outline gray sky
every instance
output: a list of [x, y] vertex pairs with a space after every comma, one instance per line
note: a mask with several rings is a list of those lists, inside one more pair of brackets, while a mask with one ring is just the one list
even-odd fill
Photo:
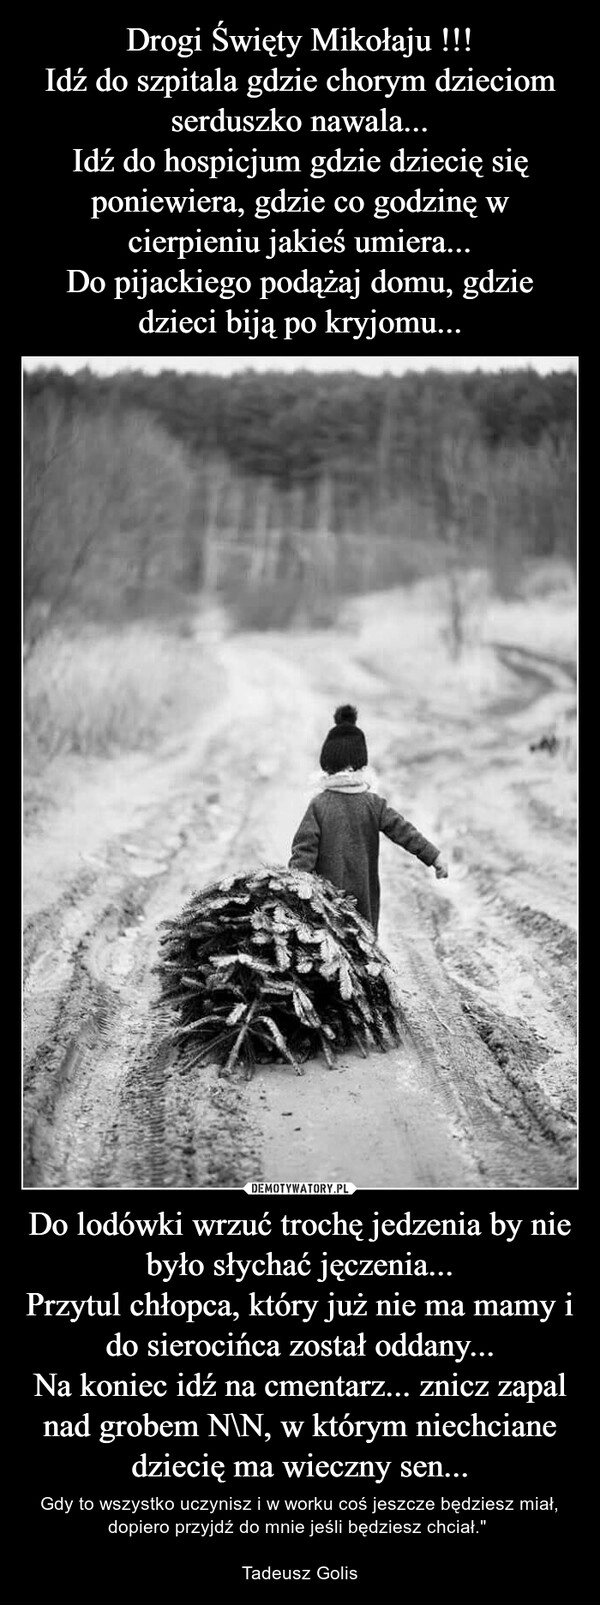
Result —
[[337, 369], [351, 369], [374, 373], [386, 371], [397, 373], [426, 369], [430, 367], [460, 370], [481, 368], [487, 370], [516, 367], [532, 367], [541, 372], [576, 370], [578, 358], [563, 356], [438, 356], [434, 353], [426, 356], [341, 356], [255, 356], [248, 354], [234, 356], [150, 355], [128, 356], [23, 356], [23, 364], [26, 369], [57, 366], [71, 373], [88, 365], [102, 375], [128, 368], [142, 369], [155, 373], [163, 369], [227, 374], [240, 369], [266, 370], [275, 368], [324, 370]]

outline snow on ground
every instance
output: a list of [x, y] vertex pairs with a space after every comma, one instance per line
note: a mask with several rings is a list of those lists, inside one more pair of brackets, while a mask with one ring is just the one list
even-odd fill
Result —
[[475, 716], [488, 700], [510, 692], [514, 681], [492, 649], [495, 642], [566, 660], [575, 665], [576, 649], [575, 585], [571, 568], [555, 563], [535, 566], [522, 582], [522, 594], [507, 601], [493, 595], [487, 573], [470, 569], [459, 582], [465, 645], [455, 657], [452, 651], [451, 593], [449, 579], [443, 576], [349, 602], [344, 618], [356, 635], [356, 657], [399, 687], [403, 701], [412, 698], [442, 715], [471, 710]]
[[[538, 564], [515, 599], [494, 599], [480, 573], [466, 576], [461, 617], [465, 640], [460, 656], [448, 650], [452, 595], [446, 578], [347, 601], [335, 629], [244, 634], [226, 629], [217, 609], [202, 613], [189, 644], [191, 673], [198, 669], [192, 714], [151, 752], [92, 758], [60, 756], [37, 779], [37, 805], [29, 817], [25, 854], [26, 962], [26, 1185], [161, 1186], [242, 1185], [248, 1178], [325, 1180], [342, 1175], [362, 1186], [571, 1186], [575, 1123], [575, 596], [569, 570]], [[162, 1047], [152, 1005], [158, 927], [202, 881], [263, 860], [285, 859], [335, 704], [356, 701], [382, 792], [444, 850], [451, 877], [442, 883], [409, 855], [382, 842], [383, 942], [397, 968], [414, 1045], [366, 1066], [349, 1055], [330, 1075], [318, 1061], [292, 1083], [285, 1067], [269, 1069], [246, 1088], [224, 1087], [211, 1076], [184, 1079]], [[555, 752], [538, 748], [542, 736], [556, 733]]]

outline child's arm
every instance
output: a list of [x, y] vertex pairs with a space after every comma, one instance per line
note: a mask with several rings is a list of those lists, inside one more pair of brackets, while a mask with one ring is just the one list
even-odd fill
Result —
[[320, 828], [313, 802], [311, 802], [295, 834], [292, 844], [292, 852], [288, 867], [310, 871], [314, 871], [318, 858], [320, 835]]
[[435, 866], [436, 878], [447, 878], [448, 872], [445, 864], [443, 863], [439, 849], [420, 833], [416, 827], [388, 805], [383, 799], [379, 823], [380, 830], [394, 842], [417, 857], [428, 866]]

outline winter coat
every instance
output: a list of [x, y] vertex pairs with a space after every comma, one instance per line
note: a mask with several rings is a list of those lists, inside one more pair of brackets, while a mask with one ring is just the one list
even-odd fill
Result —
[[316, 872], [355, 898], [361, 914], [377, 932], [380, 906], [380, 890], [378, 870], [380, 832], [430, 866], [440, 851], [409, 822], [387, 804], [386, 800], [367, 789], [354, 792], [325, 790], [312, 799], [293, 839], [290, 867]]

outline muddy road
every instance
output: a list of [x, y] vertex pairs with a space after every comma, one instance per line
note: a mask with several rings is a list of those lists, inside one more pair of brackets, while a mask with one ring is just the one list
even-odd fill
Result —
[[[574, 843], [571, 821], [555, 800], [553, 758], [529, 751], [531, 739], [558, 715], [572, 715], [572, 666], [501, 642], [493, 648], [502, 664], [502, 689], [476, 721], [459, 700], [440, 719], [428, 699], [405, 706], [395, 680], [357, 648], [351, 622], [345, 633], [214, 636], [211, 685], [203, 687], [197, 725], [152, 755], [88, 765], [74, 792], [37, 811], [26, 843], [24, 1181], [29, 1188], [184, 1188], [240, 1186], [251, 1180], [353, 1181], [358, 1187], [401, 1188], [571, 1187], [575, 1182]], [[382, 943], [395, 966], [411, 1030], [411, 1042], [385, 1055], [343, 1056], [332, 1071], [316, 1060], [300, 1079], [285, 1065], [256, 1072], [252, 1081], [222, 1079], [209, 1067], [186, 1073], [162, 1043], [156, 996], [157, 929], [203, 882], [232, 870], [287, 860], [292, 834], [311, 793], [310, 777], [336, 701], [356, 700], [384, 795], [442, 847], [451, 867], [447, 883], [387, 841], [382, 841]]]

